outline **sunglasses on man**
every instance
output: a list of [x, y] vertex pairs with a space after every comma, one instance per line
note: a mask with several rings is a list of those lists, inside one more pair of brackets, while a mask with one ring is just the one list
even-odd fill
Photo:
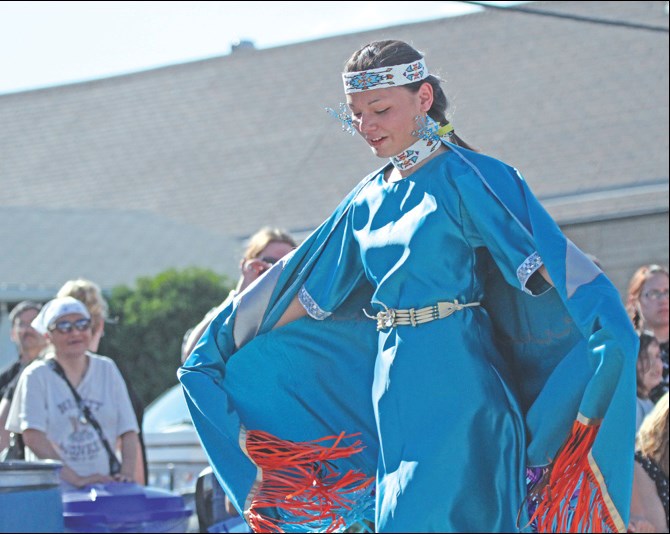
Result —
[[56, 330], [60, 333], [65, 334], [72, 332], [74, 328], [79, 331], [85, 331], [91, 327], [91, 319], [84, 318], [74, 321], [59, 321], [49, 328], [49, 331], [52, 332]]

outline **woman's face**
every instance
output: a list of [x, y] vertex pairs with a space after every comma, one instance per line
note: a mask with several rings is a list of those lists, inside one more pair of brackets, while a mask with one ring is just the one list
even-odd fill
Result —
[[256, 257], [242, 262], [242, 271], [244, 279], [244, 283], [240, 290], [245, 288], [278, 261], [295, 248], [287, 242], [273, 241], [263, 248]]
[[640, 314], [644, 323], [644, 327], [651, 330], [666, 327], [668, 326], [669, 318], [669, 300], [668, 295], [669, 281], [668, 277], [663, 273], [655, 273], [646, 280], [641, 289], [638, 306]]
[[[50, 329], [48, 335], [54, 347], [57, 357], [75, 357], [83, 355], [89, 348], [92, 336], [90, 320], [86, 320], [85, 316], [74, 313], [65, 315], [57, 320], [54, 328]], [[87, 321], [87, 326], [77, 322], [79, 321]]]
[[[660, 353], [660, 347], [658, 343], [650, 343], [647, 349], [647, 353], [648, 369], [642, 374], [641, 379], [642, 385], [647, 395], [654, 388], [661, 383], [662, 377], [663, 365]], [[638, 363], [638, 372], [642, 372], [641, 367], [641, 363]]]
[[347, 103], [352, 113], [353, 125], [357, 131], [366, 141], [378, 157], [388, 158], [398, 155], [417, 141], [417, 137], [411, 134], [418, 128], [416, 120], [417, 115], [425, 115], [432, 105], [433, 97], [432, 88], [429, 83], [424, 83], [416, 94], [403, 87], [384, 88], [354, 93], [347, 95]]
[[258, 274], [259, 275], [266, 271], [268, 269], [275, 263], [292, 251], [294, 247], [288, 243], [276, 241], [269, 243], [261, 252], [256, 259], [261, 260], [263, 267]]

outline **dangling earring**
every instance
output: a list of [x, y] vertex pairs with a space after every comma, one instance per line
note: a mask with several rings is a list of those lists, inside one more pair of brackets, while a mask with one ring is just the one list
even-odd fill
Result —
[[356, 131], [353, 125], [353, 120], [350, 114], [349, 114], [347, 106], [342, 102], [339, 107], [339, 112], [338, 112], [331, 108], [328, 107], [324, 109], [332, 116], [336, 119], [340, 121], [342, 126], [342, 130], [355, 136]]
[[412, 135], [426, 141], [435, 141], [439, 140], [439, 136], [437, 132], [439, 128], [439, 124], [428, 115], [417, 115], [415, 119], [417, 126], [416, 130], [412, 131]]
[[439, 123], [437, 122], [428, 115], [424, 116], [422, 115], [418, 115], [414, 118], [417, 124], [417, 129], [412, 132], [412, 135], [426, 141], [438, 141], [443, 137], [448, 137], [452, 135], [454, 130], [453, 126], [450, 124], [440, 127]]

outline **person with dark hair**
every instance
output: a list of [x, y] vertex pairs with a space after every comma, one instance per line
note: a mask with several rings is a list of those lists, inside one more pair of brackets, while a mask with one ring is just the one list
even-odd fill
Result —
[[342, 75], [347, 104], [329, 112], [387, 162], [362, 180], [332, 213], [285, 261], [280, 261], [218, 314], [178, 373], [199, 436], [225, 492], [254, 531], [343, 530], [369, 520], [376, 532], [506, 532], [522, 530], [625, 531], [629, 516], [635, 416], [634, 383], [638, 340], [615, 288], [599, 268], [563, 234], [513, 167], [471, 149], [446, 118], [447, 98], [422, 54], [404, 41], [372, 42], [351, 55]]
[[644, 332], [640, 336], [640, 343], [636, 367], [637, 404], [636, 417], [636, 432], [640, 427], [644, 419], [653, 408], [655, 403], [649, 397], [650, 393], [662, 382], [662, 376], [663, 366], [660, 354], [660, 346], [657, 339], [650, 333]]
[[[27, 300], [18, 303], [10, 312], [9, 319], [11, 327], [10, 338], [17, 345], [19, 355], [18, 360], [0, 374], [0, 452], [10, 445], [10, 433], [5, 427], [8, 413], [20, 372], [30, 363], [42, 354], [47, 345], [46, 340], [31, 325], [32, 320], [36, 317], [43, 305], [37, 302]], [[21, 454], [20, 449], [22, 449], [20, 434], [12, 438], [19, 441], [16, 444], [19, 448], [15, 454]]]
[[626, 304], [627, 311], [635, 329], [639, 332], [647, 330], [653, 333], [660, 345], [660, 353], [663, 366], [663, 375], [661, 383], [648, 394], [652, 402], [656, 402], [669, 388], [669, 334], [670, 322], [669, 273], [666, 267], [656, 264], [647, 264], [639, 267], [630, 279], [627, 293]]
[[39, 312], [42, 305], [37, 302], [27, 300], [18, 303], [9, 314], [10, 328], [10, 338], [17, 345], [18, 351], [18, 358], [16, 362], [0, 374], [0, 398], [2, 397], [8, 384], [14, 379], [21, 369], [31, 362], [43, 351], [46, 346], [46, 342], [42, 336], [31, 327], [31, 322]]

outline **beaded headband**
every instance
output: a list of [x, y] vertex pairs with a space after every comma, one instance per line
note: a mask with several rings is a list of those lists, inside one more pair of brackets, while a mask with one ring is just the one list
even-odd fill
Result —
[[420, 81], [428, 77], [429, 73], [424, 60], [420, 59], [410, 63], [362, 71], [343, 73], [342, 75], [344, 86], [345, 94], [360, 92], [375, 89], [389, 87], [394, 87]]

